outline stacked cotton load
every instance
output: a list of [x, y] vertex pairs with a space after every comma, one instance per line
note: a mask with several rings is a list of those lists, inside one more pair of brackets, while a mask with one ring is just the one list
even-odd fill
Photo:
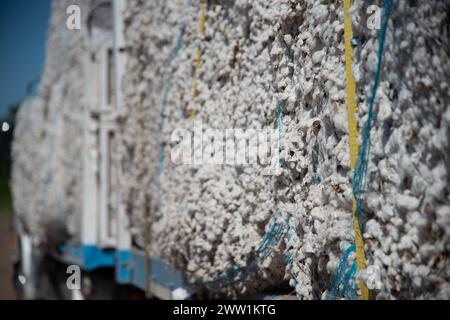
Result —
[[[220, 1], [207, 3], [205, 30], [201, 27], [202, 6], [200, 1], [179, 1], [168, 3], [144, 3], [131, 0], [125, 18], [127, 24], [126, 37], [130, 52], [125, 86], [127, 109], [124, 119], [123, 146], [126, 200], [137, 242], [187, 273], [190, 279], [216, 294], [239, 295], [281, 285], [288, 278], [300, 298], [325, 298], [343, 253], [354, 240], [352, 213], [352, 192], [347, 119], [343, 6], [332, 1]], [[421, 89], [407, 89], [417, 95], [400, 95], [402, 80], [383, 79], [378, 94], [380, 98], [369, 166], [367, 202], [363, 210], [368, 264], [380, 266], [382, 287], [380, 297], [403, 297], [401, 288], [416, 280], [418, 288], [412, 295], [439, 296], [424, 283], [425, 268], [404, 259], [406, 271], [392, 269], [390, 255], [399, 255], [385, 242], [374, 243], [373, 239], [393, 230], [393, 237], [400, 236], [397, 225], [401, 219], [413, 219], [404, 234], [417, 228], [414, 223], [422, 223], [434, 238], [419, 236], [427, 251], [436, 259], [435, 271], [447, 260], [444, 254], [448, 221], [448, 178], [444, 164], [447, 155], [434, 155], [435, 149], [444, 151], [448, 138], [448, 92], [445, 78], [448, 62], [444, 36], [440, 36], [427, 60], [438, 72], [429, 67], [420, 67], [432, 74], [419, 81]], [[182, 136], [187, 135], [195, 150], [204, 149], [195, 138], [194, 131], [201, 123], [204, 134], [209, 129], [218, 129], [224, 133], [228, 129], [272, 129], [280, 139], [271, 154], [277, 157], [276, 163], [235, 164], [224, 161], [213, 164], [177, 158]], [[393, 121], [392, 104], [400, 98], [410, 99], [403, 107], [429, 125], [430, 142], [422, 142], [413, 148], [429, 148], [426, 154], [421, 149], [416, 165], [412, 164], [408, 151], [393, 143], [389, 152], [385, 149], [393, 124], [400, 132], [409, 131], [408, 139], [415, 139], [418, 132], [407, 130], [415, 120]], [[376, 63], [377, 41], [367, 39], [356, 47], [354, 70], [357, 82], [360, 128], [365, 120]], [[435, 171], [442, 181], [433, 187], [423, 182], [415, 194], [394, 183], [384, 181], [381, 190], [374, 169], [389, 163], [398, 166], [400, 158], [409, 160], [408, 168], [428, 168], [430, 174], [416, 174], [421, 181]], [[395, 7], [396, 30], [407, 30], [397, 36], [412, 43], [414, 36], [408, 29], [424, 36], [423, 43], [441, 28], [446, 35], [445, 10], [438, 10], [442, 3], [421, 6], [433, 13], [433, 20], [411, 25], [398, 18], [414, 9], [400, 1]], [[414, 86], [412, 70], [421, 64], [408, 53], [409, 65], [387, 58], [382, 70], [397, 70], [390, 77], [400, 77], [402, 68], [407, 87]], [[352, 17], [365, 16], [353, 25], [357, 36], [352, 42], [364, 37], [361, 30], [367, 21], [365, 5], [352, 8]], [[398, 58], [407, 43], [387, 41], [386, 52], [397, 46], [398, 54], [388, 53]], [[441, 286], [441, 297], [447, 283], [446, 276], [431, 276], [428, 280]], [[378, 31], [365, 31], [366, 38], [378, 36]], [[404, 246], [392, 240], [392, 246], [405, 250]], [[431, 112], [424, 106], [428, 103], [437, 109]], [[387, 175], [400, 174], [391, 168]], [[416, 55], [427, 55], [423, 48]], [[429, 214], [424, 223], [425, 207]], [[429, 98], [423, 99], [425, 87]], [[420, 198], [428, 199], [428, 207]]]
[[[449, 1], [414, 2], [406, 1], [394, 1], [386, 33], [380, 80], [374, 106], [371, 134], [371, 147], [366, 178], [367, 186], [363, 209], [367, 260], [369, 265], [376, 266], [381, 272], [377, 291], [379, 299], [450, 298], [450, 268], [448, 252], [450, 245], [450, 191], [449, 187], [450, 97], [449, 79], [450, 63], [450, 22], [449, 18], [450, 6]], [[369, 4], [357, 1], [353, 10], [356, 43], [354, 73], [359, 91], [359, 122], [361, 128], [367, 120], [378, 61], [379, 44], [378, 37], [381, 31], [368, 29], [366, 12]], [[378, 7], [383, 8], [383, 2], [377, 2]]]
[[120, 134], [121, 142], [118, 147], [122, 163], [122, 175], [121, 179], [122, 193], [126, 210], [130, 216], [132, 229], [137, 244], [142, 247], [146, 245], [143, 238], [145, 227], [143, 223], [145, 213], [150, 211], [155, 201], [155, 180], [159, 155], [160, 141], [162, 137], [159, 133], [162, 98], [162, 93], [169, 84], [167, 78], [172, 47], [178, 32], [177, 24], [183, 8], [182, 1], [173, 1], [169, 3], [149, 1], [130, 1], [124, 15], [126, 29], [125, 34], [127, 49], [127, 67], [123, 81], [124, 101], [124, 113], [120, 118]]
[[[18, 127], [23, 129], [22, 134], [16, 133], [14, 143], [16, 151], [14, 158], [15, 174], [13, 178], [14, 200], [17, 206], [28, 203], [28, 199], [37, 199], [29, 203], [30, 214], [25, 214], [25, 220], [29, 219], [30, 231], [38, 243], [59, 243], [71, 236], [76, 243], [80, 236], [80, 220], [82, 199], [81, 179], [83, 148], [83, 136], [84, 88], [83, 60], [87, 53], [85, 45], [86, 28], [79, 30], [69, 30], [66, 26], [67, 15], [65, 10], [74, 1], [54, 1], [52, 7], [52, 14], [48, 32], [46, 64], [41, 80], [39, 97], [31, 106], [27, 101], [23, 106], [18, 119]], [[29, 161], [29, 166], [26, 172], [21, 173], [20, 161]], [[80, 1], [75, 3], [87, 12], [89, 1]], [[32, 176], [31, 183], [22, 180], [21, 175]], [[22, 193], [27, 191], [29, 187], [33, 194], [23, 198]], [[19, 214], [24, 210], [17, 208]], [[39, 155], [34, 157], [26, 153]], [[30, 130], [29, 134], [24, 132]]]
[[[347, 149], [339, 152], [337, 167], [325, 174], [333, 180], [321, 181], [322, 194], [334, 211], [324, 202], [299, 219], [301, 229], [313, 221], [315, 231], [302, 230], [300, 245], [294, 249], [293, 266], [294, 280], [290, 283], [296, 286], [297, 295], [301, 298], [327, 297], [332, 298], [357, 298], [361, 292], [356, 293], [357, 279], [363, 279], [373, 290], [373, 297], [378, 299], [425, 298], [448, 298], [450, 294], [448, 256], [450, 215], [449, 181], [448, 176], [450, 91], [448, 87], [449, 55], [449, 6], [446, 1], [418, 4], [406, 1], [387, 1], [377, 3], [357, 2], [350, 11], [353, 20], [354, 38], [353, 73], [356, 80], [360, 145], [367, 144], [367, 160], [360, 155], [359, 162], [367, 164], [368, 172], [359, 171], [353, 178], [354, 183], [362, 177], [361, 221], [368, 268], [366, 272], [354, 272], [356, 253], [353, 244], [353, 220], [342, 220], [341, 229], [330, 224], [336, 216], [351, 210], [351, 191], [347, 183], [335, 185], [336, 174], [348, 172]], [[330, 116], [335, 125], [335, 132], [346, 131], [347, 121], [339, 116], [339, 112], [332, 112]], [[317, 247], [317, 243], [338, 238], [341, 251], [338, 257], [332, 253], [333, 247]], [[335, 153], [324, 148], [325, 157], [320, 160], [318, 172], [328, 167], [327, 162]], [[365, 129], [372, 97], [373, 115], [369, 139]], [[333, 90], [340, 89], [339, 94], [342, 100], [345, 82], [336, 81]], [[336, 192], [345, 196], [346, 201], [340, 201], [336, 194], [327, 192], [328, 184], [335, 188]], [[382, 62], [379, 58], [380, 40], [386, 32]], [[377, 67], [380, 71], [380, 82], [374, 96], [374, 90]], [[334, 283], [323, 288], [330, 273], [335, 273]], [[309, 237], [317, 232], [317, 242], [308, 242]], [[320, 231], [319, 221], [325, 221], [329, 225]], [[334, 144], [329, 142], [318, 145], [320, 149]], [[343, 60], [337, 69], [343, 75]], [[299, 201], [304, 210], [308, 201]], [[323, 64], [323, 54], [316, 53]], [[309, 193], [314, 192], [314, 187], [309, 187]], [[320, 106], [326, 112], [326, 103]], [[327, 52], [334, 48], [325, 46]], [[342, 103], [338, 109], [346, 109]], [[385, 30], [382, 24], [387, 21]], [[338, 141], [344, 138], [337, 135]], [[326, 23], [319, 28], [326, 28]]]
[[284, 121], [286, 146], [283, 156], [286, 164], [283, 171], [278, 197], [290, 209], [285, 217], [286, 229], [285, 239], [287, 268], [286, 273], [299, 298], [306, 299], [323, 298], [323, 293], [330, 287], [331, 279], [339, 258], [338, 241], [345, 239], [351, 241], [353, 237], [351, 226], [351, 193], [347, 122], [344, 32], [343, 5], [332, 1], [305, 1], [291, 8], [291, 18], [286, 20], [282, 36], [285, 42], [292, 61], [290, 85], [286, 86], [279, 98], [285, 113]]
[[[332, 250], [337, 251], [333, 259], [338, 260], [337, 242], [350, 223], [351, 194], [349, 180], [346, 119], [342, 8], [332, 3], [315, 1], [295, 3], [289, 1], [265, 2], [246, 1], [209, 3], [207, 7], [205, 33], [200, 32], [201, 4], [197, 2], [146, 4], [131, 1], [124, 20], [128, 23], [126, 34], [130, 52], [124, 88], [130, 103], [124, 119], [123, 149], [127, 200], [138, 242], [151, 235], [151, 251], [186, 272], [191, 280], [203, 284], [212, 292], [232, 295], [247, 294], [283, 284], [283, 279], [299, 272], [298, 264], [305, 264], [308, 271], [320, 261], [324, 286], [330, 282], [325, 265]], [[221, 162], [215, 165], [175, 163], [171, 157], [181, 141], [171, 139], [174, 132], [188, 131], [192, 134], [201, 121], [204, 133], [207, 129], [273, 130], [279, 138], [280, 148], [272, 148], [272, 157], [279, 157], [275, 162], [238, 164]], [[305, 297], [312, 297], [313, 271], [298, 277], [298, 290], [306, 290]], [[285, 256], [295, 256], [297, 260], [295, 266], [286, 258], [289, 268], [285, 278]], [[150, 212], [151, 229], [144, 228], [145, 212]], [[201, 53], [200, 65], [195, 67], [197, 47]], [[299, 240], [299, 233], [305, 241], [304, 247]]]
[[42, 101], [37, 98], [26, 100], [20, 108], [16, 116], [16, 125], [14, 133], [14, 141], [12, 149], [12, 157], [13, 161], [12, 172], [12, 194], [14, 210], [15, 214], [24, 230], [36, 236], [38, 243], [44, 237], [44, 233], [41, 227], [40, 217], [36, 212], [36, 208], [39, 207], [41, 200], [41, 193], [37, 190], [42, 190], [42, 182], [40, 170], [43, 166], [44, 159], [42, 151], [39, 147], [42, 143], [43, 108]]
[[[330, 0], [203, 1], [199, 0], [153, 1], [129, 0], [124, 15], [127, 64], [123, 82], [123, 109], [118, 118], [119, 143], [113, 153], [121, 162], [120, 191], [130, 222], [134, 244], [185, 272], [189, 279], [213, 295], [235, 297], [287, 286], [288, 281], [300, 299], [358, 297], [356, 282], [361, 278], [373, 288], [374, 298], [450, 298], [448, 257], [450, 216], [448, 157], [449, 153], [450, 91], [448, 86], [449, 56], [449, 4], [444, 0], [421, 4], [401, 0], [370, 3], [357, 1], [350, 11], [353, 22], [353, 73], [356, 81], [360, 146], [370, 146], [358, 164], [368, 164], [354, 176], [350, 167], [349, 132], [347, 109], [343, 3]], [[82, 60], [88, 56], [86, 28], [74, 32], [65, 27], [68, 1], [54, 1], [47, 47], [47, 59], [39, 98], [25, 103], [19, 113], [14, 145], [13, 192], [17, 214], [38, 242], [79, 239], [82, 195], [83, 120], [87, 93]], [[352, 185], [361, 178], [360, 213], [367, 263], [371, 272], [356, 272], [352, 204]], [[367, 12], [369, 4], [387, 8], [379, 25]], [[82, 12], [88, 12], [90, 1], [79, 1]], [[368, 127], [369, 109], [373, 112]]]

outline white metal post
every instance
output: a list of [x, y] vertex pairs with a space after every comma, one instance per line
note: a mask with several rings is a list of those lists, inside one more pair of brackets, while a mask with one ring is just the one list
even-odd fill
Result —
[[97, 167], [98, 155], [96, 133], [97, 135], [97, 125], [91, 114], [98, 104], [98, 100], [97, 79], [98, 75], [96, 62], [89, 52], [85, 57], [85, 68], [84, 72], [86, 97], [84, 112], [84, 118], [83, 133], [84, 137], [83, 156], [82, 187], [83, 196], [82, 207], [81, 232], [82, 245], [95, 245], [97, 242], [97, 211], [98, 205], [97, 182]]
[[99, 146], [98, 144], [99, 152], [99, 178], [100, 182], [99, 189], [99, 197], [98, 228], [99, 242], [102, 246], [106, 245], [105, 241], [107, 237], [106, 229], [107, 221], [107, 185], [108, 187], [107, 170], [108, 160], [106, 156], [108, 152], [107, 147], [107, 134], [103, 120], [103, 114], [107, 109], [107, 90], [106, 86], [107, 80], [107, 73], [106, 50], [104, 46], [101, 46], [97, 52], [99, 64], [99, 94], [100, 98], [99, 105], [100, 112], [99, 113]]
[[[113, 2], [114, 32], [114, 53], [115, 75], [115, 109], [120, 113], [123, 107], [122, 79], [125, 72], [126, 58], [123, 18], [123, 12], [126, 7], [126, 0], [117, 0]], [[120, 192], [117, 198], [118, 203], [117, 208], [117, 249], [120, 251], [129, 251], [131, 248], [131, 236], [128, 228], [129, 224], [128, 216], [127, 218], [125, 211]], [[120, 179], [121, 173], [121, 169], [120, 164], [117, 164], [116, 170]]]

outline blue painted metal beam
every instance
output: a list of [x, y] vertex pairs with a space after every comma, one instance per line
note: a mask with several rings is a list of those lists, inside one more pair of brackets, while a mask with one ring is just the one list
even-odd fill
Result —
[[99, 268], [115, 268], [116, 281], [120, 284], [131, 284], [142, 290], [147, 290], [149, 281], [153, 295], [161, 299], [186, 299], [195, 292], [191, 289], [182, 272], [176, 270], [164, 261], [151, 257], [150, 260], [150, 266], [151, 274], [147, 276], [147, 264], [145, 256], [143, 252], [138, 250], [129, 251], [127, 250], [117, 251], [111, 248], [105, 249], [90, 245], [73, 246], [69, 245], [62, 245], [60, 249], [62, 256], [62, 261], [68, 264], [75, 264], [85, 271], [92, 271]]
[[150, 265], [151, 275], [147, 276], [146, 269], [147, 271], [144, 252], [138, 251], [133, 251], [131, 254], [132, 282], [134, 285], [144, 290], [147, 288], [147, 281], [151, 281], [153, 284], [162, 286], [172, 290], [182, 287], [188, 287], [187, 282], [182, 273], [174, 269], [166, 263], [153, 257], [150, 258]]
[[68, 245], [64, 245], [59, 248], [63, 256], [63, 260], [68, 263], [76, 264], [82, 268], [83, 270], [90, 271], [100, 268], [107, 267], [115, 267], [115, 258], [116, 254], [114, 249], [103, 249], [96, 246], [90, 245], [72, 246]]

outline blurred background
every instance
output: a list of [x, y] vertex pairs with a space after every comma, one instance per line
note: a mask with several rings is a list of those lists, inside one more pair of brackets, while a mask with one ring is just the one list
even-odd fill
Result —
[[15, 251], [15, 239], [13, 225], [10, 183], [11, 153], [11, 143], [14, 132], [15, 115], [20, 104], [25, 98], [36, 94], [40, 76], [45, 62], [45, 42], [50, 10], [50, 0], [31, 1], [27, 0], [5, 0], [0, 2], [0, 43], [2, 43], [2, 50], [0, 50], [0, 244], [0, 299], [15, 299], [13, 284], [13, 266], [12, 262]]

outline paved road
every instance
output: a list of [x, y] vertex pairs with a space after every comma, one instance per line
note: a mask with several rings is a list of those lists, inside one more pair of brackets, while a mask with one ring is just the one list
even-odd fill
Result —
[[12, 220], [7, 218], [6, 215], [0, 212], [0, 300], [9, 299], [15, 299], [15, 296], [12, 284], [12, 275], [13, 273], [11, 259], [15, 249], [15, 240], [14, 235], [12, 231]]

